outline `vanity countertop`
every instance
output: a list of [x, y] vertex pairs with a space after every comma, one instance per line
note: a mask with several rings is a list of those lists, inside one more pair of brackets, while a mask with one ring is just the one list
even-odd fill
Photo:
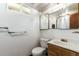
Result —
[[79, 43], [74, 41], [68, 40], [66, 41], [68, 42], [66, 42], [59, 40], [55, 39], [48, 42], [48, 43], [56, 45], [61, 47], [64, 48], [77, 52], [79, 52]]

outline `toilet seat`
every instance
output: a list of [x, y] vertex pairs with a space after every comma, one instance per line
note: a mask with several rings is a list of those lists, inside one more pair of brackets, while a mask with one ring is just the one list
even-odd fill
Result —
[[46, 48], [39, 47], [37, 47], [33, 49], [32, 52], [33, 55], [38, 55], [38, 56], [42, 54], [45, 49]]

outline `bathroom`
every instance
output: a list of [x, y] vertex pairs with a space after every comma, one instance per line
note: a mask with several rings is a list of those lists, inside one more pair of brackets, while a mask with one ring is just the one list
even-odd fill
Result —
[[[57, 56], [61, 56], [59, 55], [63, 56], [63, 52], [62, 54], [57, 52], [58, 54], [51, 53], [49, 48], [50, 48], [50, 43], [51, 45], [55, 44], [59, 47], [63, 47], [63, 49], [66, 48], [68, 50], [68, 55], [70, 56], [79, 55], [79, 48], [77, 48], [78, 46], [75, 48], [74, 47], [75, 46], [79, 44], [79, 23], [78, 19], [79, 13], [79, 4], [77, 3], [69, 3], [71, 4], [63, 3], [12, 3], [14, 4], [8, 3], [0, 3], [0, 56], [51, 56], [51, 55], [54, 56], [54, 55]], [[72, 26], [73, 25], [69, 25], [73, 23], [69, 22], [70, 16], [71, 15], [73, 16], [75, 14], [74, 18], [76, 17], [77, 20], [73, 22], [76, 22], [76, 25]], [[42, 48], [41, 43], [44, 39], [46, 45], [44, 46], [47, 46]], [[68, 46], [68, 44], [73, 45], [73, 47], [72, 47]], [[58, 41], [54, 42], [55, 38]], [[71, 43], [72, 41], [73, 43], [73, 44]], [[32, 51], [36, 50], [35, 51], [35, 52]], [[70, 51], [71, 54], [69, 54]], [[67, 45], [66, 44], [67, 42]], [[44, 55], [43, 54], [44, 52]]]

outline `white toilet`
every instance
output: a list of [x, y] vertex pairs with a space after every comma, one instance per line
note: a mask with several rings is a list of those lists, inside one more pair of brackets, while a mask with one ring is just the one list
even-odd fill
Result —
[[35, 56], [42, 56], [44, 51], [45, 51], [48, 46], [47, 45], [47, 44], [50, 39], [40, 38], [40, 43], [41, 47], [36, 47], [32, 49], [32, 55]]

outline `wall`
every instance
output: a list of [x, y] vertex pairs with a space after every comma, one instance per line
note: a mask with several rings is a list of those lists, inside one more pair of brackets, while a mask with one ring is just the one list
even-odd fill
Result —
[[6, 10], [7, 5], [4, 3], [0, 3], [0, 12], [5, 12]]
[[73, 40], [79, 43], [79, 33], [73, 33], [71, 32], [78, 31], [79, 31], [79, 29], [66, 30], [54, 29], [50, 29], [48, 30], [41, 30], [41, 37], [50, 39], [54, 40], [52, 39], [59, 39], [63, 38], [71, 40]]
[[3, 11], [3, 13], [0, 9], [1, 13], [0, 11], [0, 26], [8, 26], [9, 27], [9, 31], [21, 32], [25, 31], [27, 32], [23, 35], [19, 36], [12, 36], [6, 32], [0, 32], [0, 56], [24, 56], [32, 54], [31, 53], [32, 48], [36, 47], [38, 45], [39, 41], [39, 33], [40, 35], [39, 30], [39, 16], [37, 15], [33, 15], [21, 14], [17, 12], [7, 11]]

